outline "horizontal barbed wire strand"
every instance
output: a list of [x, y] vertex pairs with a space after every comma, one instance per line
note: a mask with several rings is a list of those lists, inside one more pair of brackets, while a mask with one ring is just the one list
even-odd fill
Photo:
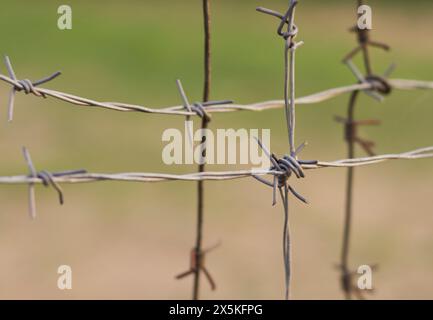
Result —
[[[125, 112], [139, 112], [157, 114], [177, 115], [184, 116], [188, 115], [193, 116], [197, 116], [196, 112], [186, 111], [184, 107], [180, 105], [161, 108], [152, 108], [139, 105], [116, 102], [102, 102], [54, 90], [34, 86], [33, 90], [41, 95], [49, 96], [53, 98], [79, 106], [96, 107]], [[373, 89], [374, 84], [368, 83], [359, 83], [340, 87], [332, 88], [295, 99], [295, 104], [313, 104], [323, 102], [341, 95], [355, 91]], [[224, 104], [205, 107], [208, 113], [243, 111], [258, 111], [281, 108], [285, 106], [285, 100], [270, 100], [261, 102], [249, 104]], [[428, 89], [433, 89], [433, 82], [426, 81], [399, 79], [389, 79], [388, 82], [391, 87], [395, 89], [405, 90]], [[4, 75], [0, 74], [0, 80], [4, 81], [19, 90], [24, 90], [24, 86], [18, 81]]]
[[[90, 173], [65, 175], [57, 176], [53, 173], [53, 181], [57, 183], [80, 183], [100, 181], [119, 181], [142, 182], [155, 182], [176, 180], [185, 181], [214, 180], [227, 180], [243, 178], [254, 176], [273, 175], [284, 175], [287, 173], [275, 170], [263, 169], [261, 170], [250, 170], [228, 171], [215, 172], [209, 171], [200, 173], [176, 174], [154, 173], [142, 173], [138, 172], [106, 174], [107, 173]], [[301, 164], [303, 169], [317, 169], [335, 167], [354, 167], [370, 165], [390, 160], [398, 160], [396, 159], [409, 160], [427, 158], [433, 158], [433, 146], [431, 146], [397, 154], [387, 154], [370, 157], [337, 160], [333, 161], [319, 161], [309, 164]], [[38, 184], [43, 183], [43, 179], [26, 175], [20, 175], [18, 176], [0, 176], [0, 184], [28, 184], [33, 183]]]

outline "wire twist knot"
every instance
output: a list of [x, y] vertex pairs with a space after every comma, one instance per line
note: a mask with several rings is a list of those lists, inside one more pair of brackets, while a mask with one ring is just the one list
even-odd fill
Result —
[[386, 78], [378, 75], [369, 75], [365, 77], [365, 81], [371, 84], [373, 90], [374, 90], [384, 95], [388, 95], [392, 92], [392, 88]]
[[8, 71], [10, 77], [12, 81], [10, 82], [13, 86], [10, 93], [8, 105], [8, 120], [9, 122], [13, 120], [14, 104], [15, 98], [15, 94], [18, 90], [18, 92], [24, 91], [25, 94], [29, 94], [31, 93], [37, 96], [46, 98], [46, 95], [38, 90], [37, 90], [36, 86], [50, 81], [54, 79], [62, 73], [58, 71], [49, 76], [33, 82], [28, 79], [18, 80], [13, 69], [12, 65], [8, 56], [5, 56], [5, 64]]
[[[26, 162], [30, 172], [29, 177], [34, 178], [40, 179], [45, 187], [51, 186], [57, 191], [60, 205], [64, 205], [64, 200], [63, 191], [59, 184], [55, 181], [55, 177], [60, 177], [87, 173], [87, 171], [82, 169], [78, 170], [73, 170], [65, 171], [54, 173], [44, 170], [37, 172], [33, 163], [29, 151], [24, 146], [22, 149], [24, 158]], [[36, 216], [35, 191], [34, 190], [34, 182], [29, 182], [29, 213], [30, 217], [34, 219]]]
[[293, 173], [298, 178], [304, 178], [305, 176], [302, 167], [301, 163], [295, 158], [289, 155], [285, 155], [283, 158], [279, 159], [276, 158], [274, 154], [273, 156], [278, 166], [272, 166], [270, 170], [274, 170], [282, 172], [283, 174], [278, 176], [278, 186], [283, 187], [286, 183], [289, 178]]
[[[279, 18], [281, 22], [280, 23], [277, 30], [277, 34], [286, 40], [287, 47], [290, 48], [296, 47], [297, 43], [294, 40], [298, 33], [298, 29], [297, 25], [293, 22], [294, 10], [299, 1], [295, 0], [291, 2], [291, 3], [288, 9], [284, 15], [276, 11], [269, 9], [261, 7], [256, 8], [257, 11], [263, 13]], [[287, 30], [283, 31], [283, 29], [287, 24]]]
[[40, 95], [40, 93], [36, 91], [35, 90], [33, 83], [28, 79], [23, 79], [25, 80], [20, 80], [16, 81], [21, 85], [21, 89], [19, 86], [15, 86], [15, 89], [18, 91], [22, 91], [22, 90], [27, 94], [32, 93], [38, 95]]
[[282, 158], [278, 158], [268, 150], [266, 146], [257, 138], [255, 138], [259, 146], [271, 161], [272, 165], [270, 169], [272, 171], [276, 171], [273, 178], [273, 182], [270, 182], [254, 174], [253, 177], [260, 182], [273, 188], [273, 205], [276, 205], [276, 190], [277, 188], [281, 189], [287, 187], [290, 192], [297, 198], [304, 203], [308, 203], [306, 199], [287, 183], [293, 172], [293, 174], [298, 178], [304, 178], [305, 176], [302, 165], [315, 165], [319, 162], [316, 160], [298, 160], [296, 156], [306, 145], [306, 141], [297, 148], [294, 156], [286, 155]]
[[196, 102], [191, 106], [191, 110], [196, 113], [199, 117], [203, 119], [204, 118], [209, 121], [210, 119], [210, 117], [206, 111], [202, 103]]
[[211, 287], [211, 291], [216, 289], [216, 284], [213, 278], [207, 269], [205, 265], [205, 255], [211, 251], [215, 249], [221, 245], [221, 242], [219, 242], [214, 245], [210, 247], [200, 251], [195, 248], [192, 249], [190, 255], [190, 265], [189, 270], [175, 276], [175, 278], [179, 280], [197, 272], [203, 271], [203, 272]]

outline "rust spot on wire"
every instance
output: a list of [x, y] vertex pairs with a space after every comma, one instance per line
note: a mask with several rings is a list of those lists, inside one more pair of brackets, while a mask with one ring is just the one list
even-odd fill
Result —
[[207, 269], [205, 265], [205, 258], [206, 254], [220, 246], [220, 241], [217, 244], [209, 248], [200, 251], [195, 248], [192, 249], [190, 255], [190, 268], [186, 271], [179, 274], [174, 278], [178, 279], [182, 279], [190, 275], [194, 275], [198, 270], [202, 271], [207, 279], [212, 290], [216, 290], [216, 283], [210, 273]]
[[373, 156], [375, 155], [372, 148], [376, 145], [374, 141], [361, 138], [358, 134], [358, 126], [365, 126], [380, 125], [380, 121], [375, 119], [361, 120], [352, 120], [348, 118], [344, 118], [339, 116], [335, 116], [336, 121], [343, 124], [345, 128], [345, 133], [344, 135], [346, 142], [352, 141], [358, 144], [368, 155]]
[[[374, 288], [370, 289], [363, 289], [359, 288], [357, 281], [357, 277], [360, 275], [355, 271], [350, 270], [345, 266], [338, 265], [336, 269], [340, 269], [341, 273], [340, 278], [340, 283], [342, 291], [345, 292], [347, 299], [350, 299], [353, 295], [360, 300], [366, 300], [365, 294], [374, 294], [375, 290]], [[378, 268], [378, 263], [371, 266], [372, 271], [376, 271]]]

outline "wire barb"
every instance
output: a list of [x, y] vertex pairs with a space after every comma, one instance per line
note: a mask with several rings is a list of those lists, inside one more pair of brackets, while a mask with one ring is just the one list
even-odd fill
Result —
[[45, 93], [38, 90], [35, 87], [50, 81], [61, 75], [61, 72], [56, 72], [49, 76], [41, 79], [37, 81], [33, 82], [27, 79], [22, 80], [18, 80], [14, 71], [12, 65], [8, 56], [4, 57], [6, 67], [8, 71], [10, 78], [16, 83], [14, 83], [9, 95], [8, 110], [8, 122], [11, 122], [13, 119], [14, 107], [15, 95], [16, 91], [24, 91], [26, 95], [31, 93], [37, 96], [46, 98]]
[[[283, 158], [279, 159], [272, 153], [270, 153], [269, 149], [256, 137], [254, 137], [257, 142], [259, 146], [263, 151], [269, 158], [272, 164], [269, 170], [273, 172], [277, 172], [280, 174], [278, 176], [274, 176], [274, 179], [272, 183], [258, 176], [252, 176], [257, 180], [268, 186], [273, 188], [273, 198], [272, 205], [276, 205], [276, 188], [282, 188], [287, 185], [288, 180], [293, 173], [297, 178], [305, 178], [305, 174], [302, 165], [317, 165], [318, 161], [312, 160], [303, 161], [289, 155], [285, 155]], [[305, 198], [295, 191], [295, 189], [289, 185], [288, 186], [289, 191], [297, 198], [301, 201], [307, 204], [308, 202]], [[303, 148], [298, 148], [299, 152]]]
[[212, 291], [216, 290], [216, 283], [211, 275], [207, 269], [205, 265], [205, 255], [220, 246], [221, 242], [218, 243], [208, 248], [198, 251], [196, 247], [192, 249], [190, 255], [190, 269], [175, 276], [175, 278], [179, 280], [191, 275], [195, 274], [196, 271], [199, 270], [203, 271], [204, 274], [209, 283]]
[[389, 95], [392, 90], [392, 86], [386, 78], [376, 75], [367, 75], [365, 78], [356, 66], [350, 59], [344, 62], [347, 65], [359, 82], [359, 84], [368, 84], [365, 90], [361, 90], [367, 95], [380, 102], [382, 102], [385, 98], [381, 95]]
[[[284, 97], [285, 115], [287, 124], [289, 147], [289, 155], [279, 160], [272, 154], [274, 166], [270, 169], [276, 169], [286, 173], [278, 178], [278, 184], [274, 177], [273, 186], [273, 204], [276, 204], [276, 186], [278, 185], [285, 210], [285, 219], [283, 236], [285, 240], [283, 248], [284, 261], [285, 263], [286, 287], [285, 300], [289, 299], [291, 269], [290, 262], [290, 240], [288, 220], [288, 192], [291, 191], [293, 195], [303, 202], [306, 202], [305, 198], [299, 195], [292, 187], [288, 186], [287, 181], [292, 172], [299, 178], [304, 177], [303, 169], [297, 160], [295, 141], [295, 125], [296, 121], [295, 112], [295, 54], [296, 50], [303, 42], [295, 42], [294, 40], [298, 33], [298, 28], [294, 22], [295, 16], [295, 8], [298, 3], [298, 0], [290, 0], [288, 9], [284, 15], [280, 14], [268, 9], [258, 9], [258, 11], [264, 13], [279, 17], [281, 21], [276, 32], [285, 40], [284, 53]], [[282, 29], [287, 25], [286, 32]], [[284, 186], [284, 193], [281, 191]]]
[[[30, 182], [29, 185], [29, 216], [33, 219], [37, 218], [36, 217], [36, 211], [35, 198], [34, 183]], [[34, 178], [37, 177], [37, 174], [31, 158], [30, 154], [27, 149], [24, 146], [22, 149], [23, 155], [28, 166], [30, 174], [30, 177]]]
[[375, 119], [361, 120], [357, 120], [357, 121], [345, 118], [339, 116], [335, 116], [335, 121], [343, 124], [345, 128], [345, 132], [344, 137], [346, 142], [352, 141], [359, 144], [359, 145], [368, 155], [373, 156], [375, 155], [372, 148], [375, 146], [375, 142], [370, 140], [362, 139], [364, 138], [359, 137], [358, 132], [358, 126], [365, 126], [380, 125], [381, 123], [380, 121]]
[[59, 201], [60, 205], [64, 205], [64, 198], [63, 191], [56, 179], [68, 176], [87, 174], [87, 170], [72, 170], [54, 173], [51, 173], [45, 170], [37, 172], [34, 165], [30, 154], [27, 148], [23, 147], [22, 149], [23, 155], [29, 169], [30, 175], [28, 176], [29, 180], [29, 215], [32, 219], [36, 219], [36, 212], [35, 189], [35, 181], [36, 179], [40, 180], [42, 184], [46, 187], [51, 186], [58, 194]]
[[[176, 81], [177, 87], [183, 102], [183, 106], [186, 108], [189, 113], [194, 113], [206, 121], [208, 122], [212, 119], [210, 115], [205, 108], [211, 106], [226, 105], [233, 104], [233, 100], [223, 100], [200, 102], [196, 102], [191, 105], [188, 100], [187, 96], [183, 88], [181, 81], [178, 79]], [[186, 113], [186, 118], [188, 129], [187, 128], [190, 145], [193, 146], [193, 135], [192, 128], [190, 120], [191, 120], [191, 115]]]
[[[379, 48], [386, 51], [390, 51], [390, 47], [386, 44], [381, 42], [370, 40], [370, 30], [367, 28], [360, 28], [357, 24], [349, 29], [352, 33], [353, 32], [357, 34], [357, 41], [358, 45], [353, 49], [344, 57], [343, 62], [347, 62], [349, 60], [354, 59], [352, 58], [360, 52], [364, 53], [363, 54], [364, 64], [366, 71], [367, 75], [372, 75], [372, 69], [369, 54], [369, 50], [368, 52], [369, 47], [374, 47]], [[363, 5], [365, 3], [361, 0], [358, 0], [358, 7]]]

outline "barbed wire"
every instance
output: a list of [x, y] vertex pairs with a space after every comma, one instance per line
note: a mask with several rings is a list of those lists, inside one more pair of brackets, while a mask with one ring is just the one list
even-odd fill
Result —
[[[193, 288], [193, 300], [199, 300], [199, 287], [201, 270], [203, 272], [210, 283], [213, 290], [216, 288], [216, 284], [205, 266], [205, 251], [202, 250], [203, 244], [204, 222], [204, 190], [205, 190], [203, 181], [197, 181], [197, 214], [196, 233], [195, 246], [192, 251], [195, 257], [191, 261], [191, 269], [193, 272], [194, 277]], [[210, 0], [202, 0], [203, 21], [204, 33], [204, 68], [203, 103], [196, 105], [199, 107], [197, 113], [201, 118], [201, 128], [202, 132], [205, 132], [211, 119], [204, 107], [204, 104], [208, 103], [211, 90], [211, 70], [212, 66], [211, 61], [211, 25]], [[206, 152], [207, 138], [205, 133], [202, 137], [200, 146], [201, 148], [200, 153], [202, 157], [206, 157]], [[205, 171], [205, 162], [203, 162], [198, 165], [198, 172], [201, 173]]]
[[[279, 191], [284, 207], [283, 240], [283, 254], [285, 274], [285, 299], [288, 300], [290, 293], [290, 283], [292, 270], [291, 261], [291, 243], [289, 217], [289, 191], [301, 201], [306, 202], [305, 198], [296, 192], [287, 182], [292, 172], [299, 178], [305, 176], [302, 169], [302, 165], [297, 158], [299, 152], [303, 150], [303, 145], [297, 148], [295, 144], [296, 109], [295, 92], [295, 58], [296, 49], [304, 43], [301, 41], [296, 43], [295, 39], [298, 33], [298, 28], [294, 21], [295, 19], [295, 11], [298, 1], [296, 0], [290, 0], [288, 8], [284, 15], [278, 12], [269, 9], [258, 7], [257, 11], [263, 13], [279, 18], [279, 25], [276, 33], [284, 40], [284, 105], [287, 129], [288, 133], [289, 155], [279, 159], [269, 152], [263, 144], [258, 140], [259, 145], [268, 156], [273, 164], [272, 168], [286, 173], [286, 174], [273, 179], [273, 204], [276, 204], [276, 191], [278, 186]], [[267, 183], [256, 176], [256, 179], [266, 184]]]
[[[63, 204], [63, 195], [59, 184], [69, 184], [86, 183], [108, 181], [133, 182], [140, 182], [144, 183], [153, 182], [176, 181], [205, 181], [203, 180], [216, 181], [231, 180], [252, 177], [257, 177], [269, 175], [277, 177], [290, 177], [291, 173], [296, 171], [288, 167], [277, 169], [257, 169], [230, 171], [210, 171], [180, 174], [156, 173], [136, 172], [114, 173], [89, 173], [84, 169], [63, 171], [59, 172], [51, 172], [46, 170], [36, 171], [27, 148], [23, 148], [23, 153], [27, 164], [30, 169], [30, 175], [0, 176], [0, 184], [28, 184], [30, 191], [30, 215], [32, 218], [36, 217], [34, 201], [34, 184], [42, 184], [47, 187], [53, 186], [59, 194], [60, 203]], [[355, 167], [371, 165], [390, 160], [410, 160], [428, 158], [433, 158], [433, 146], [396, 154], [387, 154], [368, 157], [349, 159], [343, 159], [331, 161], [298, 160], [301, 169], [310, 170], [328, 168]]]
[[[171, 181], [177, 180], [182, 181], [217, 180], [228, 180], [265, 175], [273, 175], [277, 176], [286, 175], [286, 171], [273, 170], [267, 169], [257, 169], [230, 171], [212, 171], [181, 174], [153, 173], [136, 172], [118, 173], [88, 173], [83, 169], [78, 170], [64, 171], [55, 173], [51, 173], [51, 180], [56, 183], [82, 183], [104, 181], [154, 182]], [[309, 160], [305, 161], [299, 160], [302, 169], [310, 170], [315, 169], [345, 167], [356, 167], [370, 165], [390, 160], [410, 160], [428, 158], [433, 158], [433, 146], [396, 154], [386, 154], [369, 157], [357, 158], [343, 159], [331, 161], [323, 161]], [[32, 169], [30, 175], [0, 176], [0, 184], [46, 184], [47, 180], [40, 174], [43, 172], [49, 173], [46, 171], [36, 172], [32, 163], [29, 153], [23, 148], [26, 161]]]
[[[250, 170], [224, 171], [212, 171], [181, 174], [153, 173], [142, 173], [138, 172], [122, 173], [74, 173], [77, 171], [66, 171], [63, 173], [52, 173], [53, 182], [61, 183], [80, 183], [102, 181], [119, 181], [142, 182], [157, 182], [178, 180], [183, 181], [214, 180], [226, 180], [250, 177], [254, 175], [285, 175], [284, 171], [264, 169], [252, 169]], [[396, 154], [387, 154], [369, 157], [336, 160], [332, 161], [315, 161], [311, 163], [304, 163], [300, 160], [302, 168], [307, 170], [327, 168], [348, 167], [357, 167], [375, 164], [390, 160], [410, 160], [428, 158], [433, 158], [433, 146]], [[25, 175], [11, 176], [0, 176], [0, 184], [18, 184], [43, 183], [44, 181], [38, 174], [34, 176]]]
[[[0, 73], [0, 80], [4, 81], [12, 86], [11, 92], [8, 105], [8, 117], [9, 121], [13, 121], [13, 114], [15, 98], [15, 92], [22, 92], [44, 98], [51, 97], [77, 106], [102, 108], [116, 111], [127, 112], [137, 112], [153, 114], [187, 116], [201, 116], [194, 111], [189, 111], [182, 105], [159, 108], [154, 108], [133, 104], [117, 102], [102, 102], [59, 91], [39, 87], [40, 84], [46, 83], [58, 77], [61, 73], [56, 71], [52, 76], [33, 82], [29, 80], [17, 80], [10, 61], [9, 57], [5, 56], [5, 63], [10, 73], [9, 77]], [[375, 84], [370, 82], [364, 82], [355, 84], [339, 87], [329, 89], [295, 99], [295, 103], [300, 105], [320, 103], [339, 96], [356, 91], [370, 91], [375, 88]], [[218, 105], [205, 106], [206, 113], [218, 113], [240, 111], [259, 111], [282, 108], [286, 105], [284, 100], [269, 100], [250, 104], [223, 103]], [[387, 82], [393, 89], [408, 90], [425, 89], [433, 89], [433, 82], [427, 81], [400, 79], [388, 79]]]
[[[364, 91], [367, 95], [380, 102], [384, 100], [384, 96], [391, 94], [393, 88], [389, 83], [387, 79], [395, 69], [395, 64], [391, 64], [384, 73], [383, 75], [377, 75], [373, 70], [369, 53], [370, 47], [379, 48], [389, 52], [390, 47], [384, 43], [370, 40], [370, 30], [367, 28], [361, 28], [356, 24], [349, 30], [357, 34], [357, 46], [344, 57], [343, 61], [349, 68], [360, 84], [368, 82], [375, 84], [375, 90], [369, 91]], [[354, 184], [355, 176], [355, 167], [347, 168], [345, 197], [344, 218], [340, 263], [339, 267], [340, 273], [340, 281], [341, 287], [346, 299], [352, 299], [353, 295], [363, 300], [363, 293], [356, 284], [355, 276], [356, 272], [351, 269], [349, 265], [350, 242], [352, 225]], [[361, 120], [355, 120], [355, 109], [357, 104], [360, 91], [353, 91], [350, 96], [348, 105], [346, 118], [338, 117], [335, 119], [344, 125], [344, 139], [347, 145], [347, 158], [355, 158], [355, 145], [358, 144], [368, 155], [373, 156], [374, 154], [373, 147], [376, 145], [374, 141], [361, 138], [358, 133], [358, 127], [362, 125], [379, 125], [380, 121], [375, 119]], [[362, 54], [363, 65], [365, 69], [365, 76], [351, 60], [358, 53]], [[364, 5], [364, 0], [357, 0], [357, 9]]]
[[[90, 173], [82, 169], [62, 172], [36, 171], [28, 151], [24, 148], [23, 153], [29, 169], [30, 175], [0, 176], [0, 184], [24, 184], [29, 186], [29, 213], [32, 218], [36, 218], [35, 185], [40, 184], [52, 188], [57, 192], [60, 204], [65, 201], [60, 184], [67, 184], [113, 181], [146, 183], [170, 181], [219, 181], [248, 178], [252, 177], [273, 188], [273, 204], [276, 204], [276, 189], [280, 192], [284, 207], [283, 247], [286, 283], [286, 299], [289, 295], [291, 270], [290, 265], [290, 236], [288, 218], [288, 197], [290, 192], [301, 201], [306, 202], [305, 198], [298, 194], [288, 183], [288, 179], [293, 175], [297, 178], [305, 177], [303, 170], [330, 168], [351, 168], [375, 164], [391, 160], [403, 159], [408, 160], [427, 158], [433, 158], [433, 146], [395, 154], [386, 154], [361, 158], [350, 158], [331, 161], [299, 160], [298, 155], [305, 145], [295, 148], [295, 105], [320, 103], [347, 93], [357, 94], [362, 91], [378, 100], [382, 100], [380, 94], [389, 89], [411, 90], [420, 89], [433, 89], [433, 82], [401, 79], [388, 79], [391, 68], [381, 77], [372, 77], [371, 68], [368, 61], [366, 78], [351, 62], [351, 57], [360, 50], [366, 51], [366, 45], [381, 45], [368, 39], [346, 57], [345, 61], [360, 83], [333, 88], [295, 99], [295, 50], [302, 42], [296, 43], [294, 39], [298, 32], [298, 28], [294, 23], [296, 0], [289, 0], [289, 7], [284, 15], [270, 9], [256, 8], [261, 12], [280, 19], [278, 33], [285, 41], [285, 79], [283, 100], [271, 100], [249, 104], [232, 104], [229, 100], [217, 101], [208, 101], [210, 86], [210, 55], [205, 55], [206, 76], [203, 102], [190, 105], [179, 80], [177, 84], [183, 100], [183, 105], [159, 108], [152, 108], [140, 105], [117, 102], [102, 102], [59, 91], [38, 87], [60, 76], [60, 72], [34, 82], [27, 79], [19, 80], [16, 76], [9, 58], [4, 57], [9, 76], [0, 74], [0, 79], [12, 86], [9, 97], [8, 108], [8, 120], [13, 121], [15, 97], [16, 92], [22, 92], [44, 98], [51, 97], [77, 106], [101, 108], [124, 112], [139, 112], [153, 114], [189, 116], [197, 116], [207, 123], [210, 118], [208, 114], [241, 111], [258, 111], [285, 108], [288, 132], [289, 154], [279, 159], [258, 141], [260, 146], [270, 159], [272, 166], [266, 169], [258, 169], [227, 171], [204, 171], [204, 166], [201, 166], [199, 172], [180, 174], [136, 172], [110, 173]], [[204, 265], [203, 255], [206, 250], [201, 250], [201, 218], [203, 211], [200, 206], [203, 200], [202, 191], [199, 191], [199, 200], [198, 213], [199, 221], [196, 247], [192, 250], [190, 270], [177, 276], [179, 279], [190, 274], [195, 274], [193, 297], [198, 299], [198, 276], [200, 271], [204, 272], [213, 289], [216, 284]], [[265, 176], [271, 176], [272, 182], [266, 180]], [[203, 190], [201, 183], [198, 190]], [[286, 26], [288, 31], [282, 31]]]

